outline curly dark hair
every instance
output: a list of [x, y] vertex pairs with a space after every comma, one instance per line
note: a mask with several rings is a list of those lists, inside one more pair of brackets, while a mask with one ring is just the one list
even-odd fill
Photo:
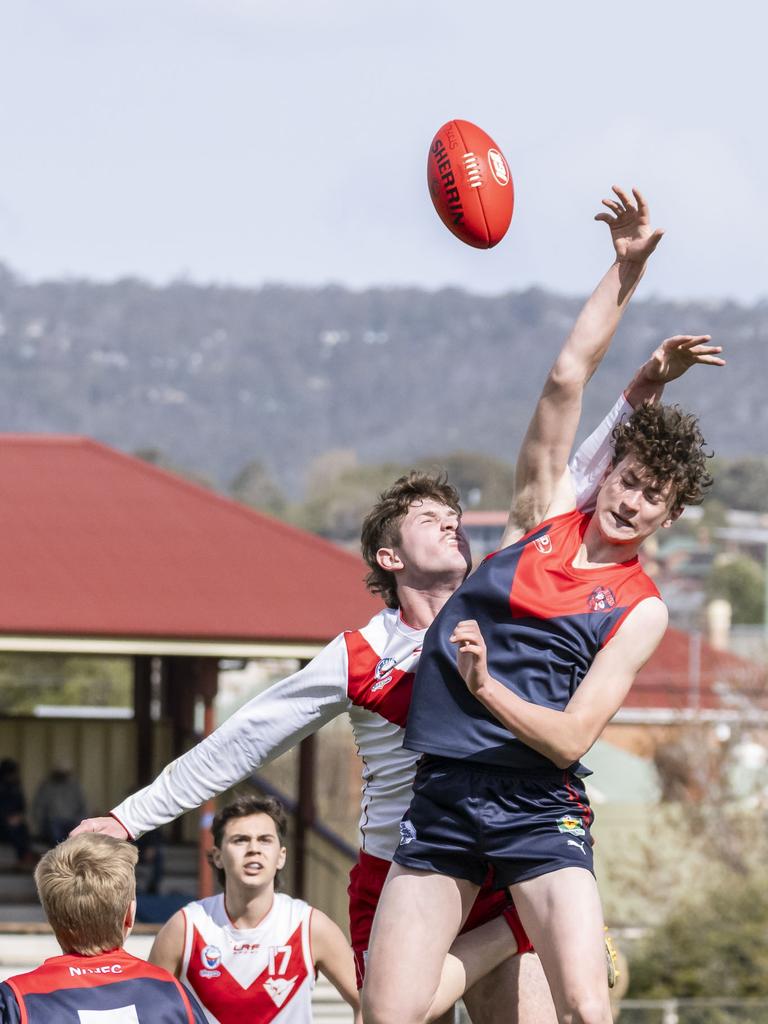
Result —
[[[276, 799], [270, 796], [261, 796], [253, 794], [240, 794], [217, 812], [212, 822], [211, 829], [214, 845], [219, 849], [223, 839], [226, 824], [231, 820], [262, 813], [270, 817], [274, 823], [280, 845], [285, 846], [287, 831], [287, 816], [283, 805]], [[209, 851], [208, 860], [220, 885], [224, 888], [226, 879], [225, 872], [215, 865]], [[279, 870], [275, 877], [275, 885], [279, 889]]]
[[658, 485], [672, 484], [670, 507], [676, 509], [700, 503], [713, 481], [706, 469], [706, 461], [713, 453], [704, 451], [705, 443], [696, 417], [683, 411], [679, 406], [645, 403], [613, 430], [614, 448], [613, 467], [629, 456], [635, 457]]
[[380, 495], [379, 499], [365, 517], [362, 528], [361, 539], [363, 557], [370, 568], [364, 582], [371, 593], [380, 595], [389, 608], [399, 608], [399, 602], [394, 574], [381, 568], [376, 559], [376, 553], [382, 547], [391, 547], [400, 541], [400, 524], [414, 502], [430, 499], [445, 505], [461, 515], [459, 492], [449, 483], [445, 474], [433, 475], [417, 471], [412, 471], [399, 479], [387, 490]]

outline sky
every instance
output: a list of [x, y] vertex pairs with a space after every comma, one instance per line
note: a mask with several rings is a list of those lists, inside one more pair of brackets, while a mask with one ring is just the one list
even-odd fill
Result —
[[[177, 278], [249, 286], [271, 283], [310, 285], [460, 287], [491, 294], [535, 285], [572, 295], [588, 291], [611, 258], [607, 229], [591, 220], [613, 183], [642, 187], [656, 223], [667, 232], [642, 288], [646, 296], [754, 302], [768, 296], [768, 206], [762, 175], [768, 166], [765, 118], [767, 8], [757, 1], [657, 0], [636, 4], [476, 0], [472, 5], [428, 0], [322, 0], [3, 0], [0, 10], [0, 260], [29, 280], [73, 275], [104, 280], [136, 275], [161, 284]], [[455, 117], [475, 121], [492, 136], [508, 158], [515, 182], [516, 208], [509, 234], [493, 251], [473, 250], [451, 236], [433, 211], [426, 187], [426, 150], [439, 125]]]

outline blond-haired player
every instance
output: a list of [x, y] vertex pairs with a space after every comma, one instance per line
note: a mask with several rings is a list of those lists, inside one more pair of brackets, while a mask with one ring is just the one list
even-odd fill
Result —
[[38, 895], [63, 954], [49, 959], [33, 971], [12, 977], [0, 986], [0, 1021], [4, 1024], [104, 1024], [203, 1024], [204, 1019], [182, 986], [169, 972], [126, 953], [122, 946], [136, 919], [135, 880], [136, 848], [125, 842], [100, 834], [85, 834], [69, 839], [45, 854], [37, 866], [35, 877]]

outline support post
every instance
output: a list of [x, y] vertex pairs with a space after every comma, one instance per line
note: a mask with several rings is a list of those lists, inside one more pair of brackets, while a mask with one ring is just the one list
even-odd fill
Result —
[[293, 894], [298, 898], [306, 898], [307, 892], [308, 837], [316, 817], [314, 781], [315, 777], [316, 747], [316, 735], [310, 735], [301, 742], [299, 748], [299, 767], [297, 805], [295, 833], [293, 839]]
[[151, 656], [133, 656], [133, 682], [134, 716], [136, 731], [136, 787], [141, 788], [151, 782], [153, 777], [153, 727], [151, 717]]
[[[212, 799], [201, 805], [199, 822], [200, 828], [198, 862], [198, 898], [202, 899], [212, 895], [215, 890], [213, 872], [208, 859], [213, 842], [210, 830], [215, 812], [215, 804]], [[205, 659], [197, 659], [195, 677], [196, 691], [203, 701], [203, 739], [214, 731], [214, 701], [218, 687], [218, 659], [209, 658]]]

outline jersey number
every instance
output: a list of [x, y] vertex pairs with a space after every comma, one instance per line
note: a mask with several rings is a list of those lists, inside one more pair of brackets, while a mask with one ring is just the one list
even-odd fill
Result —
[[78, 1015], [80, 1024], [140, 1024], [135, 1005], [131, 1004], [123, 1007], [103, 1010], [79, 1010]]
[[[292, 950], [291, 946], [271, 946], [269, 952], [269, 976], [285, 975], [287, 971], [291, 955]], [[280, 962], [278, 967], [277, 960], [281, 956]]]

